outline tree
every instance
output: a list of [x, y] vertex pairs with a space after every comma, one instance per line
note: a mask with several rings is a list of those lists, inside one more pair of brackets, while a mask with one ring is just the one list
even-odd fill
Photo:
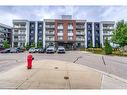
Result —
[[122, 20], [118, 22], [116, 26], [116, 28], [113, 32], [112, 38], [111, 41], [116, 44], [119, 44], [121, 48], [122, 46], [123, 48], [126, 44], [127, 46], [127, 23], [124, 22], [124, 20]]
[[35, 42], [31, 43], [30, 47], [34, 48], [35, 47], [35, 43], [33, 43]]
[[90, 48], [94, 47], [93, 46], [92, 40], [91, 42], [90, 40], [89, 47]]
[[10, 48], [10, 46], [7, 40], [4, 40], [3, 45], [4, 48]]
[[27, 43], [25, 47], [27, 51], [28, 49], [29, 51], [30, 45], [28, 43]]
[[112, 54], [112, 48], [108, 41], [108, 39], [106, 38], [105, 42], [104, 46], [105, 44], [104, 50], [106, 55], [111, 54]]
[[95, 45], [96, 48], [99, 48], [99, 44], [97, 42]]
[[38, 42], [37, 44], [37, 48], [42, 48], [42, 42]]

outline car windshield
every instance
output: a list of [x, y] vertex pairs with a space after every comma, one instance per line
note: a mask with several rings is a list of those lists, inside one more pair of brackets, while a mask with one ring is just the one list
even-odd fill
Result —
[[64, 47], [60, 46], [59, 45], [58, 49], [64, 49]]

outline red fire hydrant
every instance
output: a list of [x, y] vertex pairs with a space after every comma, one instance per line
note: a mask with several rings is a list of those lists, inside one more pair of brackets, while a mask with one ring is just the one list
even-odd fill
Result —
[[34, 60], [33, 56], [30, 54], [27, 56], [27, 69], [31, 69], [32, 67], [32, 60]]

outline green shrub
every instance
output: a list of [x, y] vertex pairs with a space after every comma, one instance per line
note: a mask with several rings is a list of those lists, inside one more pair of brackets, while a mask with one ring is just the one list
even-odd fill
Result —
[[108, 41], [108, 39], [106, 37], [105, 44], [104, 51], [106, 55], [111, 54], [112, 54], [112, 48]]

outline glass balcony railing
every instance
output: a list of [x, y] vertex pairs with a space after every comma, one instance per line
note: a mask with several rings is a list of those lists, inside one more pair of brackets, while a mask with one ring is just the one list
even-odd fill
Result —
[[85, 35], [85, 33], [83, 32], [76, 32], [76, 35]]
[[76, 38], [76, 41], [85, 41], [85, 39], [81, 38]]
[[46, 35], [54, 35], [56, 33], [52, 32], [46, 32]]
[[46, 41], [54, 41], [54, 38], [47, 38]]
[[55, 25], [47, 25], [44, 27], [49, 28], [55, 28]]

